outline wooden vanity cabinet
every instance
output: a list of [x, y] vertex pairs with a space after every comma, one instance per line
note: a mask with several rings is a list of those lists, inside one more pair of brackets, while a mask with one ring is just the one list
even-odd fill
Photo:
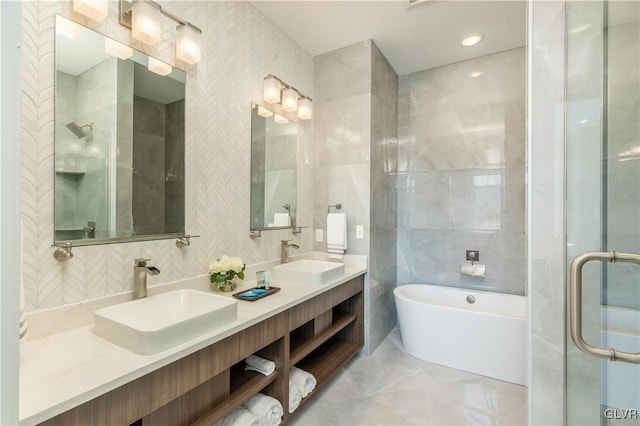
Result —
[[[41, 425], [143, 425], [212, 425], [259, 392], [272, 396], [284, 404], [284, 423], [293, 414], [288, 414], [289, 368], [294, 365], [314, 375], [317, 381], [316, 390], [302, 400], [301, 406], [346, 362], [360, 349], [364, 342], [364, 277], [361, 275], [291, 308], [183, 358], [46, 421]], [[270, 377], [244, 370], [244, 359], [252, 353], [276, 362], [276, 371]]]

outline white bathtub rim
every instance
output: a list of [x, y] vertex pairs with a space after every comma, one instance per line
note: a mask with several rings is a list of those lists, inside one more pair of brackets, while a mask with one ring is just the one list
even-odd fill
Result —
[[[464, 288], [449, 286], [443, 286], [431, 284], [426, 284], [410, 283], [408, 284], [399, 285], [394, 288], [393, 293], [404, 301], [417, 305], [425, 305], [436, 308], [466, 312], [476, 312], [485, 315], [500, 317], [519, 319], [527, 319], [527, 315], [526, 296], [507, 293], [497, 293], [478, 290], [469, 290]], [[479, 308], [477, 308], [478, 305], [471, 304], [467, 307], [457, 307], [444, 304], [430, 303], [416, 300], [403, 293], [402, 293], [401, 287], [405, 286], [411, 286], [417, 288], [421, 286], [442, 287], [450, 291], [458, 291], [462, 293], [467, 293], [467, 295], [475, 296], [474, 293], [487, 294], [485, 295], [492, 296], [496, 294], [501, 295], [500, 297], [514, 297], [524, 299], [521, 315], [508, 314], [504, 313], [496, 313], [492, 311]]]
[[[511, 299], [515, 308], [505, 310], [522, 314], [517, 316], [494, 312], [500, 309], [500, 300], [492, 299], [484, 305], [480, 304], [470, 309], [466, 306], [454, 307], [450, 305], [464, 303], [464, 295], [474, 294], [491, 297], [491, 292], [472, 291], [451, 286], [447, 287], [430, 284], [405, 284], [394, 289], [403, 349], [413, 357], [424, 361], [499, 380], [526, 386], [526, 296], [514, 295], [522, 299], [515, 303], [511, 294], [503, 295], [505, 304]], [[428, 298], [431, 294], [440, 303], [429, 303]], [[505, 338], [514, 344], [503, 348]], [[411, 290], [403, 291], [402, 286], [413, 285]], [[424, 324], [433, 324], [437, 326], [425, 329]], [[491, 348], [500, 348], [498, 353], [492, 352]], [[486, 349], [478, 352], [479, 347]]]

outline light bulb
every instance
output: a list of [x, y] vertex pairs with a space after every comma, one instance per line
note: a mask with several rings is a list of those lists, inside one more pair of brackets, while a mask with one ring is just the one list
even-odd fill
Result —
[[272, 116], [274, 113], [271, 111], [261, 106], [258, 106], [258, 115], [259, 115], [266, 118]]
[[148, 69], [153, 72], [159, 75], [164, 76], [170, 74], [172, 71], [172, 66], [168, 64], [158, 60], [150, 56], [148, 59]]
[[286, 118], [278, 114], [275, 114], [274, 117], [274, 122], [278, 124], [285, 124], [289, 122], [290, 121]]
[[472, 34], [465, 35], [460, 41], [460, 44], [465, 47], [470, 47], [475, 45], [479, 43], [483, 38], [482, 34], [476, 33]]
[[73, 7], [74, 11], [78, 12], [89, 18], [94, 20], [99, 21], [105, 18], [108, 14], [108, 0], [73, 0]]
[[83, 29], [83, 27], [79, 25], [72, 21], [65, 19], [56, 19], [56, 34], [63, 36], [70, 39], [77, 39], [80, 35]]
[[297, 112], [298, 118], [299, 118], [303, 120], [311, 119], [312, 117], [312, 101], [308, 98], [304, 97], [306, 98], [301, 98], [298, 102], [298, 114]]
[[161, 38], [160, 14], [160, 6], [150, 1], [137, 0], [133, 2], [132, 11], [132, 37], [148, 45], [153, 45], [159, 42]]
[[194, 64], [200, 61], [201, 57], [201, 41], [202, 35], [200, 30], [187, 23], [183, 25], [178, 26], [176, 32], [176, 58], [177, 58], [189, 64]]
[[133, 52], [132, 48], [121, 43], [113, 39], [105, 38], [105, 52], [110, 55], [122, 59], [127, 59], [132, 56]]
[[277, 78], [273, 77], [268, 78], [264, 79], [263, 88], [263, 98], [266, 102], [271, 103], [276, 103], [280, 102], [281, 85]]
[[298, 106], [298, 92], [292, 88], [288, 88], [282, 91], [282, 110], [289, 112], [293, 112], [297, 110]]

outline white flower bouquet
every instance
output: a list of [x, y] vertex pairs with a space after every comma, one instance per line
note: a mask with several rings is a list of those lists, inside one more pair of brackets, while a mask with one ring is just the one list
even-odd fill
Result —
[[234, 278], [239, 278], [240, 280], [244, 280], [244, 275], [245, 265], [241, 258], [237, 257], [230, 257], [225, 254], [211, 263], [209, 267], [210, 280], [212, 284], [216, 284], [219, 290], [228, 291], [235, 289]]

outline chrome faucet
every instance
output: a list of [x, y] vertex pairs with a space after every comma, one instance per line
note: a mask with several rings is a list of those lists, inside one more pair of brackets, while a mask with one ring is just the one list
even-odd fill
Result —
[[147, 262], [151, 259], [145, 259], [139, 258], [135, 259], [134, 270], [134, 291], [133, 295], [134, 299], [137, 299], [147, 297], [147, 274], [156, 275], [160, 273], [159, 269], [153, 266], [147, 266]]
[[289, 242], [293, 240], [281, 240], [281, 264], [287, 263], [289, 260], [288, 249], [291, 248], [300, 249], [299, 245], [292, 243]]

